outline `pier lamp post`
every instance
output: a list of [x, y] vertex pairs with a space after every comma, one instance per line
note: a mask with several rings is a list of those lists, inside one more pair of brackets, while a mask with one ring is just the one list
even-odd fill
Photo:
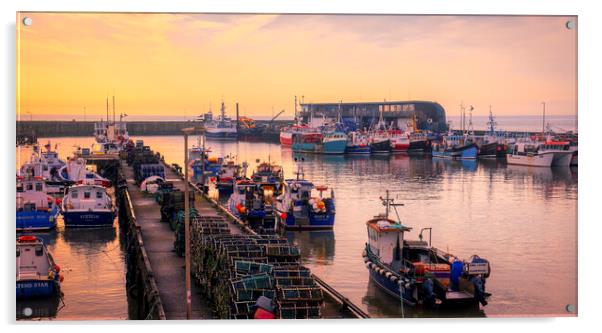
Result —
[[188, 136], [195, 132], [195, 128], [193, 127], [181, 129], [184, 134], [184, 148], [185, 160], [184, 167], [185, 179], [184, 183], [185, 193], [185, 210], [184, 214], [185, 230], [185, 270], [186, 278], [185, 276], [186, 298], [186, 313], [187, 319], [191, 319], [192, 315], [191, 296], [190, 266], [190, 219], [189, 214], [190, 214], [189, 191], [188, 168]]

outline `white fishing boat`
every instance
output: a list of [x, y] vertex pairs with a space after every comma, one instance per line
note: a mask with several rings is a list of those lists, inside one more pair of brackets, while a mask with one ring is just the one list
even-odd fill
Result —
[[56, 265], [51, 255], [41, 240], [34, 236], [21, 236], [17, 239], [16, 246], [16, 297], [20, 299], [27, 298], [49, 297], [58, 293], [60, 289], [60, 283], [64, 279], [60, 273], [60, 267]]
[[237, 127], [235, 122], [225, 115], [225, 106], [222, 101], [221, 108], [221, 113], [216, 119], [212, 119], [205, 124], [205, 134], [207, 138], [220, 139], [237, 139]]
[[553, 153], [554, 157], [551, 166], [565, 167], [569, 167], [573, 158], [574, 150], [571, 149], [570, 142], [566, 141], [556, 141], [551, 139], [547, 139], [545, 143], [540, 145], [539, 151], [543, 153]]
[[508, 164], [515, 165], [519, 165], [543, 167], [551, 167], [555, 153], [551, 151], [539, 151], [540, 144], [533, 142], [518, 142], [509, 146], [509, 150], [506, 156]]
[[83, 184], [70, 187], [68, 193], [62, 200], [62, 212], [64, 219], [65, 227], [112, 227], [115, 216], [115, 209], [111, 198], [107, 193], [104, 187], [96, 185], [87, 185]]

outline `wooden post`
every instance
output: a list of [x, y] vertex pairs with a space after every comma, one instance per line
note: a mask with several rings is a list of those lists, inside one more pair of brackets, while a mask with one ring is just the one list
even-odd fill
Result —
[[188, 172], [188, 134], [189, 133], [185, 132], [184, 137], [184, 147], [185, 161], [184, 165], [185, 175], [184, 183], [185, 189], [185, 270], [186, 278], [185, 276], [186, 292], [186, 315], [188, 320], [190, 320], [192, 316], [191, 297], [190, 265], [190, 236], [189, 215], [190, 211], [189, 202], [189, 195]]

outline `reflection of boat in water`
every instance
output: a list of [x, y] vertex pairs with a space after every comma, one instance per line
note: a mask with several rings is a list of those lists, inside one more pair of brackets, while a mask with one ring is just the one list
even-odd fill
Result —
[[545, 184], [549, 184], [555, 181], [569, 182], [573, 181], [573, 176], [570, 168], [533, 168], [528, 166], [518, 165], [507, 165], [507, 173], [515, 177], [528, 177], [532, 178], [534, 182]]
[[29, 319], [50, 318], [55, 318], [58, 312], [64, 305], [62, 301], [61, 297], [57, 296], [53, 297], [41, 299], [21, 299], [17, 300], [16, 305], [16, 319]]
[[112, 242], [116, 239], [117, 235], [115, 228], [93, 228], [77, 229], [65, 228], [63, 234], [63, 239], [73, 247], [81, 246], [86, 249], [90, 249], [90, 245], [96, 245], [100, 246]]
[[432, 159], [432, 162], [437, 166], [443, 167], [447, 171], [463, 170], [470, 171], [476, 171], [477, 169], [478, 163], [476, 159], [463, 160], [445, 159], [439, 159], [435, 158], [437, 159]]
[[300, 250], [304, 258], [307, 260], [313, 261], [324, 264], [331, 264], [334, 258], [335, 252], [335, 244], [334, 231], [330, 230], [318, 230], [314, 231], [286, 231], [285, 235], [289, 242], [297, 246]]
[[423, 307], [401, 307], [399, 300], [392, 298], [376, 284], [373, 280], [369, 279], [365, 296], [362, 297], [362, 302], [367, 308], [368, 312], [374, 318], [431, 318], [435, 317], [440, 318], [458, 318], [463, 317], [467, 318], [472, 317], [486, 317], [485, 312], [477, 307], [473, 308], [454, 309], [436, 310]]

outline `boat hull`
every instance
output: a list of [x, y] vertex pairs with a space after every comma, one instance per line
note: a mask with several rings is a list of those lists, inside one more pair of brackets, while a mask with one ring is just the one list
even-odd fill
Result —
[[35, 280], [21, 280], [16, 282], [16, 296], [18, 299], [25, 298], [36, 298], [49, 297], [55, 294], [58, 290], [57, 282], [54, 280], [44, 279], [46, 280]]
[[492, 142], [492, 143], [481, 144], [479, 147], [478, 152], [478, 157], [481, 158], [501, 158], [505, 157], [506, 153], [506, 151], [502, 145], [496, 142]]
[[279, 137], [280, 141], [280, 144], [283, 146], [291, 146], [293, 142], [292, 135], [292, 133], [288, 132], [281, 132]]
[[332, 140], [334, 141], [329, 141], [323, 142], [321, 152], [324, 154], [342, 154], [344, 153], [346, 148], [347, 142], [346, 140]]
[[205, 136], [209, 139], [231, 140], [235, 140], [238, 136], [236, 131], [225, 131], [215, 130], [208, 128], [205, 133]]
[[293, 213], [288, 213], [285, 219], [279, 218], [280, 224], [287, 230], [326, 230], [333, 229], [335, 217], [335, 213], [317, 214], [311, 214], [307, 217], [304, 218], [300, 217], [295, 217]]
[[362, 146], [356, 145], [352, 146], [347, 146], [345, 152], [347, 154], [362, 155], [369, 155], [371, 152], [370, 147], [371, 146], [367, 145]]
[[70, 212], [63, 212], [65, 227], [74, 227], [78, 228], [93, 227], [112, 227], [114, 220], [115, 216], [114, 212], [110, 211], [103, 212], [85, 211], [72, 211]]
[[379, 142], [371, 143], [370, 146], [371, 154], [384, 155], [386, 155], [391, 154], [392, 148], [391, 150], [391, 145], [390, 140], [385, 140]]
[[569, 151], [565, 152], [564, 151], [562, 152], [554, 152], [554, 157], [552, 162], [552, 166], [557, 167], [567, 167], [571, 165], [572, 158], [573, 156], [573, 152]]
[[440, 158], [463, 159], [476, 159], [478, 150], [475, 145], [468, 146], [457, 149], [433, 150], [431, 155], [434, 157]]
[[530, 166], [539, 167], [551, 167], [554, 156], [554, 153], [546, 153], [548, 154], [531, 155], [533, 156], [525, 155], [521, 155], [507, 154], [506, 161], [507, 159], [507, 164], [514, 165]]
[[410, 153], [421, 153], [428, 152], [430, 149], [430, 145], [429, 145], [427, 140], [411, 140], [408, 147], [407, 152]]
[[50, 211], [17, 212], [16, 215], [16, 231], [50, 230], [56, 228], [56, 222], [58, 214], [58, 208], [55, 208]]

